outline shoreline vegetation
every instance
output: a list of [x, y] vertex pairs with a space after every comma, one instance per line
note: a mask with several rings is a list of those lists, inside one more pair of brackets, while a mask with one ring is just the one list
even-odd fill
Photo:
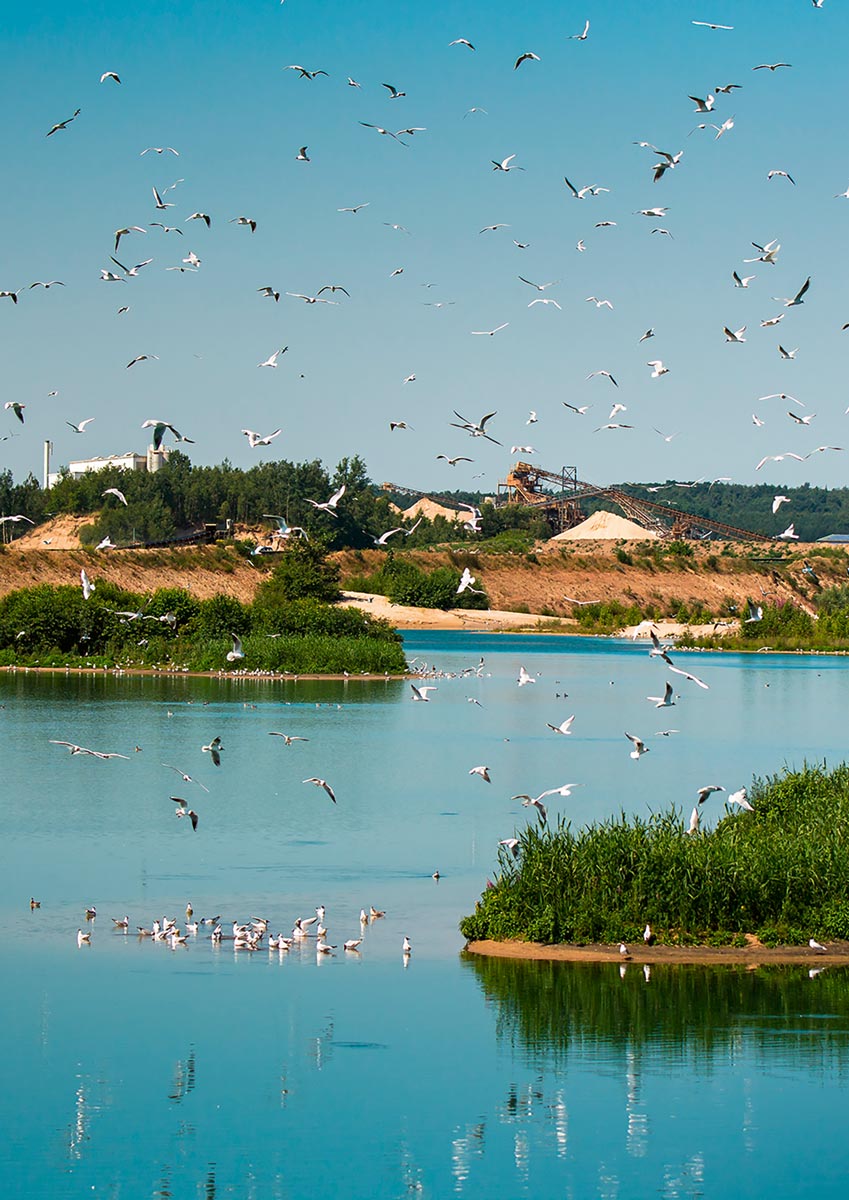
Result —
[[[537, 943], [551, 947], [600, 947], [624, 943], [637, 961], [645, 961], [644, 928], [649, 924], [655, 939], [651, 948], [661, 955], [668, 948], [728, 948], [741, 952], [751, 947], [808, 946], [811, 937], [831, 951], [833, 944], [849, 941], [849, 764], [833, 767], [806, 765], [803, 770], [754, 781], [748, 797], [754, 811], [725, 808], [713, 827], [689, 833], [681, 811], [674, 809], [644, 817], [620, 814], [576, 831], [562, 819], [553, 830], [540, 821], [518, 834], [514, 853], [502, 846], [495, 875], [489, 881], [473, 913], [461, 920], [459, 929], [469, 943]], [[719, 796], [709, 797], [706, 809], [718, 808]]]
[[160, 588], [146, 595], [124, 589], [111, 582], [81, 575], [82, 586], [44, 584], [11, 592], [0, 600], [0, 666], [17, 667], [163, 670], [202, 673], [255, 673], [283, 675], [403, 675], [407, 669], [401, 636], [389, 623], [353, 608], [339, 606], [338, 567], [328, 561], [322, 545], [299, 542], [287, 551], [276, 568], [263, 579], [250, 605], [224, 594], [200, 601], [184, 588]]

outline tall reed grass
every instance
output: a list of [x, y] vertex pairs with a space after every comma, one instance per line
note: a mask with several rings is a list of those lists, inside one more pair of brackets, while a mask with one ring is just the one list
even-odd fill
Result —
[[[648, 921], [660, 941], [685, 944], [741, 942], [743, 933], [755, 933], [767, 944], [806, 942], [809, 937], [849, 939], [849, 764], [828, 771], [825, 764], [755, 782], [749, 794], [754, 813], [726, 810], [713, 829], [688, 836], [682, 813], [675, 809], [645, 818], [623, 814], [576, 831], [562, 820], [553, 830], [531, 825], [519, 836], [519, 860], [503, 849], [498, 870], [472, 913], [461, 922], [461, 931], [469, 940], [517, 938], [545, 943], [604, 943], [639, 940]], [[704, 807], [717, 805], [716, 795]]]

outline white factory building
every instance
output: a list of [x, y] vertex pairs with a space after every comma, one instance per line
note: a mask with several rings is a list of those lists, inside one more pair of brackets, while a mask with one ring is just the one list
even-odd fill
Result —
[[156, 472], [164, 462], [168, 461], [169, 451], [166, 447], [156, 451], [151, 445], [144, 455], [129, 451], [122, 454], [95, 457], [70, 461], [64, 472], [50, 472], [50, 458], [52, 451], [52, 445], [49, 441], [44, 444], [44, 485], [46, 489], [51, 489], [65, 473], [75, 480], [86, 474], [110, 468], [129, 471]]

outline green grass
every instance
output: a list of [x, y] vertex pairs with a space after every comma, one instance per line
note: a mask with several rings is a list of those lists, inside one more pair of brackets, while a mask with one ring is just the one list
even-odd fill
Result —
[[[757, 933], [766, 944], [800, 944], [811, 938], [849, 939], [849, 764], [827, 771], [824, 765], [754, 783], [749, 795], [755, 813], [735, 811], [719, 819], [713, 830], [688, 837], [684, 815], [676, 809], [645, 818], [622, 814], [576, 832], [563, 821], [553, 830], [531, 825], [520, 836], [519, 860], [502, 850], [498, 871], [472, 913], [460, 923], [461, 932], [469, 939], [519, 939], [548, 943], [607, 943], [639, 940], [648, 921], [661, 942], [677, 944], [730, 944], [744, 932]], [[722, 802], [715, 796], [708, 801], [708, 809]]]

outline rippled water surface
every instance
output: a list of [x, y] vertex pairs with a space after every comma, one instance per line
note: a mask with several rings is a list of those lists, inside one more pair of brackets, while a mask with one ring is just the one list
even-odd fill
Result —
[[[430, 633], [407, 636], [407, 654], [454, 673], [485, 658], [482, 678], [438, 678], [429, 703], [412, 703], [408, 684], [395, 681], [299, 682], [1, 675], [0, 906], [5, 970], [0, 1002], [5, 1036], [0, 1177], [5, 1195], [27, 1197], [438, 1197], [843, 1196], [848, 1163], [843, 1128], [849, 1070], [849, 975], [841, 970], [663, 968], [587, 966], [466, 959], [457, 926], [495, 867], [497, 842], [530, 819], [513, 796], [574, 782], [583, 785], [552, 809], [580, 823], [614, 812], [691, 806], [694, 790], [709, 781], [737, 789], [756, 775], [843, 756], [847, 692], [845, 659], [680, 655], [675, 661], [711, 684], [708, 692], [680, 678], [676, 706], [656, 711], [645, 695], [663, 693], [664, 669], [639, 645], [573, 639]], [[163, 913], [183, 920], [189, 900], [196, 916], [268, 917], [275, 934], [324, 903], [333, 957], [316, 956], [314, 938], [287, 955], [212, 946], [204, 930], [175, 952], [134, 934]], [[359, 910], [373, 905], [387, 914], [366, 928], [359, 955], [343, 954], [341, 942], [360, 935]], [[129, 756], [104, 762], [48, 744], [51, 737]], [[184, 797], [199, 815], [198, 831], [174, 817], [171, 796]], [[634, 763], [624, 730], [645, 738], [652, 751]], [[220, 769], [199, 748], [218, 734], [225, 746]], [[575, 712], [572, 737], [547, 730]], [[327, 778], [339, 803], [302, 779]], [[162, 763], [178, 766], [210, 789], [185, 783]], [[114, 931], [111, 918], [128, 914], [132, 934]], [[476, 764], [489, 766], [492, 784], [467, 773]], [[310, 739], [286, 747], [272, 729]], [[538, 681], [518, 689], [520, 664]], [[76, 946], [79, 927], [91, 929], [91, 945]], [[408, 961], [400, 952], [405, 933], [414, 945]]]

